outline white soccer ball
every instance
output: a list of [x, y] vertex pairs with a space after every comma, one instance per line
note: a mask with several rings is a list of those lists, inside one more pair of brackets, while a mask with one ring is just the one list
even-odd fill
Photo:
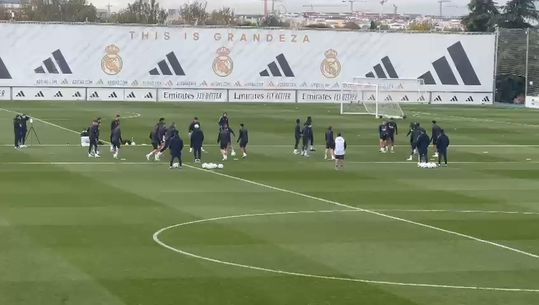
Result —
[[233, 149], [231, 152], [231, 156], [233, 157], [236, 156], [236, 153]]
[[220, 169], [223, 169], [224, 167], [224, 165], [222, 164], [218, 164], [218, 166], [216, 166]]
[[173, 163], [173, 168], [178, 168], [179, 167], [179, 163]]
[[202, 163], [202, 167], [203, 169], [207, 169], [208, 165], [207, 163]]
[[136, 144], [133, 140], [131, 143], [131, 146], [137, 145]]

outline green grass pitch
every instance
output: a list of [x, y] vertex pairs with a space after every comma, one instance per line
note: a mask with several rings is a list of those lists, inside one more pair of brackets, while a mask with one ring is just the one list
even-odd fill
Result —
[[[380, 121], [368, 116], [340, 116], [336, 105], [82, 103], [2, 102], [0, 142], [0, 305], [179, 305], [202, 304], [229, 305], [414, 305], [539, 305], [539, 112], [514, 108], [438, 106], [405, 106], [409, 118], [399, 123], [396, 154], [377, 152], [377, 127]], [[160, 162], [145, 160], [149, 131], [160, 116], [177, 123], [183, 137], [192, 116], [199, 116], [206, 135], [206, 151], [202, 161], [221, 163], [216, 145], [217, 118], [226, 110], [235, 130], [242, 121], [250, 131], [249, 158], [225, 161], [223, 170], [207, 171], [194, 164], [188, 150], [184, 151], [185, 168], [170, 171], [167, 153]], [[451, 139], [448, 168], [419, 169], [415, 162], [408, 162], [407, 127], [412, 120], [421, 122], [429, 131], [432, 118], [438, 120]], [[115, 113], [121, 114], [124, 139], [133, 137], [137, 145], [123, 148], [120, 156], [126, 160], [114, 160], [105, 145], [100, 159], [89, 159], [77, 133], [86, 128], [95, 117], [103, 117], [102, 139], [108, 140], [110, 120]], [[332, 162], [323, 160], [323, 134], [328, 125], [343, 133], [349, 145], [345, 171], [335, 171]], [[12, 110], [35, 116], [34, 126], [42, 144], [17, 151], [13, 147]], [[313, 116], [317, 151], [308, 158], [292, 155], [294, 120]], [[158, 230], [180, 224], [154, 235]]]

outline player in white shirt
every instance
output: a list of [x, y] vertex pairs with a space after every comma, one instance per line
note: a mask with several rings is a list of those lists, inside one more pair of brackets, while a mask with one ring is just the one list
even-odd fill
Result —
[[347, 145], [345, 140], [339, 132], [336, 139], [335, 137], [335, 148], [334, 152], [335, 156], [335, 168], [336, 170], [343, 169], [344, 167], [344, 160], [346, 152]]

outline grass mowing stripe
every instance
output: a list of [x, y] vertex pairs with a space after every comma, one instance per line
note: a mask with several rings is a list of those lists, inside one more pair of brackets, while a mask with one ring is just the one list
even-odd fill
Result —
[[[318, 197], [282, 188], [276, 187], [250, 180], [226, 174], [213, 171], [210, 171], [186, 164], [185, 166], [193, 169], [202, 171], [254, 185], [261, 187], [294, 195], [314, 200], [319, 201], [349, 209], [361, 211], [370, 214], [418, 226], [437, 231], [465, 238], [517, 253], [534, 258], [539, 258], [539, 255], [521, 250], [505, 245], [457, 232], [422, 223], [407, 219], [386, 214], [345, 204], [339, 202]], [[79, 134], [79, 132], [34, 117], [34, 119], [49, 125], [74, 133]], [[18, 113], [17, 112], [1, 108], [0, 109], [2, 110], [14, 113]]]

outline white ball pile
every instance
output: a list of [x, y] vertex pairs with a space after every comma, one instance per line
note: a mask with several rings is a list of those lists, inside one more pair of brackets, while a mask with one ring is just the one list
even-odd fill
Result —
[[427, 162], [429, 163], [423, 162], [419, 163], [418, 162], [418, 167], [421, 168], [436, 168], [439, 166], [436, 163], [432, 162]]
[[223, 169], [224, 167], [224, 165], [223, 164], [207, 163], [203, 163], [202, 166], [203, 169]]

